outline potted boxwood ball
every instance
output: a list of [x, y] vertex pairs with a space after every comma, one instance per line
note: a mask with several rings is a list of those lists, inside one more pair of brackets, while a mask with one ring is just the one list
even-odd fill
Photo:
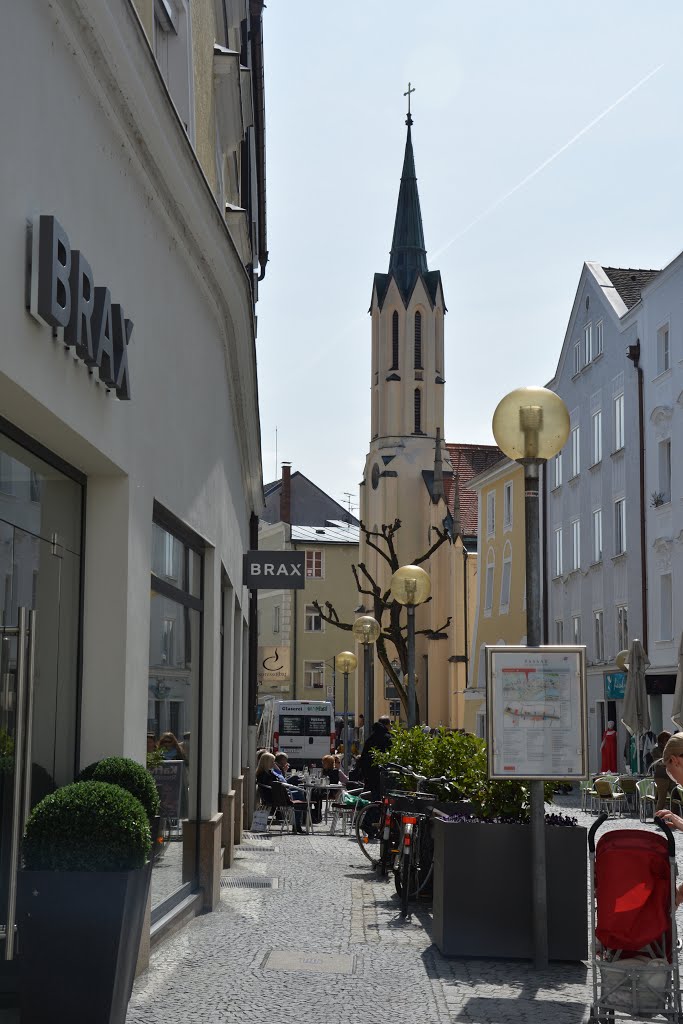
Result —
[[43, 1024], [46, 1018], [77, 1024], [124, 1024], [131, 992], [150, 878], [150, 828], [147, 812], [138, 799], [120, 786], [98, 781], [69, 784], [46, 797], [31, 811], [23, 843], [23, 869], [19, 872], [18, 893], [22, 1024]]
[[111, 756], [91, 764], [82, 770], [76, 781], [101, 781], [121, 786], [138, 799], [146, 811], [150, 824], [152, 840], [152, 860], [159, 855], [163, 842], [160, 838], [160, 798], [156, 783], [148, 768], [129, 758], [117, 756]]

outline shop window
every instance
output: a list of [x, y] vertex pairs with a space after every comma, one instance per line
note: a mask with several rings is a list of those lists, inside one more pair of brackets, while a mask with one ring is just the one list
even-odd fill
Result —
[[166, 847], [163, 857], [154, 863], [151, 886], [153, 923], [198, 887], [196, 845], [184, 841], [183, 834], [187, 821], [194, 821], [199, 813], [198, 765], [190, 750], [201, 748], [200, 721], [198, 715], [201, 699], [202, 578], [203, 562], [199, 538], [190, 544], [184, 528], [171, 528], [163, 512], [163, 522], [155, 521], [152, 528], [152, 574], [151, 578], [147, 737], [149, 748], [157, 747], [163, 754], [163, 763], [156, 769], [165, 803], [162, 809]]

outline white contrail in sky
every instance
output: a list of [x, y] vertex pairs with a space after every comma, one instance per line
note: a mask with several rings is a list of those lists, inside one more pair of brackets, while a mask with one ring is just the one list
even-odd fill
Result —
[[570, 139], [506, 193], [500, 197], [476, 217], [451, 239], [429, 255], [431, 260], [437, 258], [458, 240], [484, 219], [496, 210], [506, 201], [527, 184], [567, 150], [571, 146], [600, 122], [616, 108], [664, 67], [663, 62], [647, 74], [586, 125]]

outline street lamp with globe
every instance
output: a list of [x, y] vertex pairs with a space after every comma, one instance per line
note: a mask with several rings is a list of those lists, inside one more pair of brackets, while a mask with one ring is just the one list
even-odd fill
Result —
[[431, 591], [431, 581], [429, 575], [417, 565], [405, 565], [395, 571], [391, 578], [391, 598], [407, 608], [408, 707], [407, 711], [408, 727], [413, 728], [416, 724], [415, 653], [415, 607], [423, 603], [429, 598]]
[[370, 648], [377, 640], [380, 634], [380, 625], [372, 615], [367, 614], [361, 616], [354, 621], [352, 629], [353, 634], [357, 641], [363, 645], [364, 661], [364, 717], [366, 729], [365, 735], [368, 735], [374, 719], [374, 683], [373, 660]]
[[336, 663], [344, 678], [344, 728], [343, 733], [344, 739], [343, 762], [345, 774], [348, 774], [349, 752], [349, 743], [348, 720], [349, 713], [348, 702], [348, 681], [349, 673], [355, 671], [357, 664], [357, 659], [355, 653], [348, 651], [342, 651], [336, 658]]
[[[565, 403], [558, 395], [543, 387], [532, 386], [515, 389], [501, 400], [493, 415], [492, 428], [496, 442], [504, 454], [524, 466], [525, 502], [527, 640], [527, 646], [540, 646], [542, 638], [541, 603], [541, 565], [539, 499], [539, 467], [561, 450], [569, 436], [570, 418]], [[531, 780], [531, 806], [533, 914], [535, 967], [547, 967], [548, 955], [544, 787], [543, 781]]]

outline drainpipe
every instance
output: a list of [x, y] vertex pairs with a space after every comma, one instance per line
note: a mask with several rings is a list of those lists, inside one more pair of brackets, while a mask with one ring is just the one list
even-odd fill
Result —
[[264, 76], [263, 53], [263, 31], [262, 14], [264, 6], [263, 0], [250, 0], [250, 28], [252, 71], [252, 78], [254, 89], [254, 119], [258, 200], [258, 257], [260, 270], [258, 280], [262, 281], [265, 276], [268, 257], [266, 223], [266, 169]]
[[464, 607], [464, 618], [463, 616], [464, 628], [465, 682], [465, 688], [469, 687], [469, 662], [468, 639], [468, 552], [463, 543], [463, 564], [464, 580], [463, 585]]
[[[542, 632], [543, 642], [547, 644], [549, 640], [549, 589], [547, 582], [549, 578], [548, 573], [547, 548], [548, 532], [547, 525], [549, 478], [547, 470], [548, 463], [544, 462], [541, 470], [543, 483], [542, 496], [541, 541], [541, 557], [542, 573], [541, 577], [542, 595]], [[527, 596], [527, 611], [528, 609], [528, 594]]]
[[638, 376], [638, 412], [639, 434], [639, 473], [640, 495], [640, 526], [642, 629], [643, 645], [647, 653], [648, 647], [648, 613], [647, 594], [648, 590], [646, 544], [645, 470], [644, 407], [644, 390], [643, 371], [639, 364], [641, 351], [640, 340], [637, 338], [635, 345], [629, 345], [626, 351], [627, 357], [632, 361]]

